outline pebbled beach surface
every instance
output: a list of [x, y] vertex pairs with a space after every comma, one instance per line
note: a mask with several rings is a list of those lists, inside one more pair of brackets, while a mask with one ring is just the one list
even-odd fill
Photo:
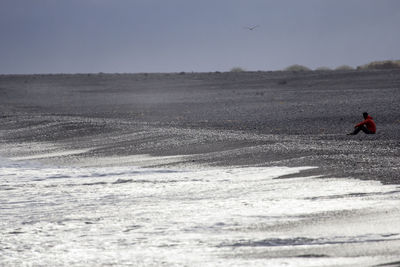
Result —
[[[0, 76], [0, 154], [9, 158], [33, 160], [60, 165], [77, 166], [99, 166], [130, 165], [148, 167], [233, 166], [315, 166], [319, 168], [305, 171], [307, 175], [322, 175], [328, 177], [349, 177], [378, 180], [387, 184], [400, 183], [400, 70], [376, 70], [371, 71], [256, 72], [145, 74], [5, 75]], [[365, 110], [376, 120], [378, 130], [376, 135], [346, 136], [361, 119]], [[145, 160], [137, 155], [150, 155], [153, 160]]]
[[[311, 266], [397, 266], [400, 260], [400, 184], [400, 70], [372, 71], [192, 73], [156, 74], [2, 75], [0, 82], [0, 265], [11, 266]], [[374, 117], [378, 130], [377, 135], [346, 136], [362, 118], [364, 110]]]

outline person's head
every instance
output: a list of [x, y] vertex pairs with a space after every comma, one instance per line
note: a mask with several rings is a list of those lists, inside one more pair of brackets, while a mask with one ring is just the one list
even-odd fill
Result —
[[367, 111], [366, 113], [365, 111], [363, 114], [364, 119], [367, 119], [368, 115]]

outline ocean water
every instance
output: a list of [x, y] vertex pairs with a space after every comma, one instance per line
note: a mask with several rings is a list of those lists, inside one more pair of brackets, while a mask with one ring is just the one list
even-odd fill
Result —
[[311, 167], [296, 168], [274, 167], [172, 169], [156, 169], [133, 167], [51, 167], [19, 160], [2, 159], [0, 165], [0, 266], [256, 266], [363, 266], [400, 261], [400, 187], [396, 185], [383, 185], [377, 181], [364, 181], [348, 178], [324, 178], [318, 177], [278, 178], [283, 175], [295, 173]]

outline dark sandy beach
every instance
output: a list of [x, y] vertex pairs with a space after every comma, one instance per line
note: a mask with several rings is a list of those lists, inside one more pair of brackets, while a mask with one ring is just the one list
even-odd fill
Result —
[[[154, 156], [187, 155], [173, 160], [154, 162], [145, 166], [189, 166], [193, 165], [232, 166], [318, 166], [307, 173], [332, 177], [350, 177], [379, 180], [385, 183], [400, 183], [400, 70], [364, 71], [256, 72], [150, 74], [4, 75], [0, 76], [0, 154], [7, 157], [34, 157], [38, 154], [48, 153], [48, 157], [38, 157], [39, 161], [67, 165], [101, 165], [105, 162], [97, 159], [112, 157], [122, 158], [109, 164], [135, 164], [135, 160], [125, 161], [121, 159], [134, 155], [148, 154]], [[345, 136], [360, 121], [365, 110], [376, 120], [378, 130], [376, 135]], [[62, 151], [77, 151], [73, 153], [62, 154]]]

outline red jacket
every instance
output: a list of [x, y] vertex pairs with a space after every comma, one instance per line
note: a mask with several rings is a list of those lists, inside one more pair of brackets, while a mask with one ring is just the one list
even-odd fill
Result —
[[375, 122], [374, 122], [372, 117], [368, 115], [366, 119], [363, 121], [357, 124], [355, 127], [360, 127], [358, 126], [366, 125], [367, 129], [370, 131], [374, 133], [376, 133], [376, 126]]

